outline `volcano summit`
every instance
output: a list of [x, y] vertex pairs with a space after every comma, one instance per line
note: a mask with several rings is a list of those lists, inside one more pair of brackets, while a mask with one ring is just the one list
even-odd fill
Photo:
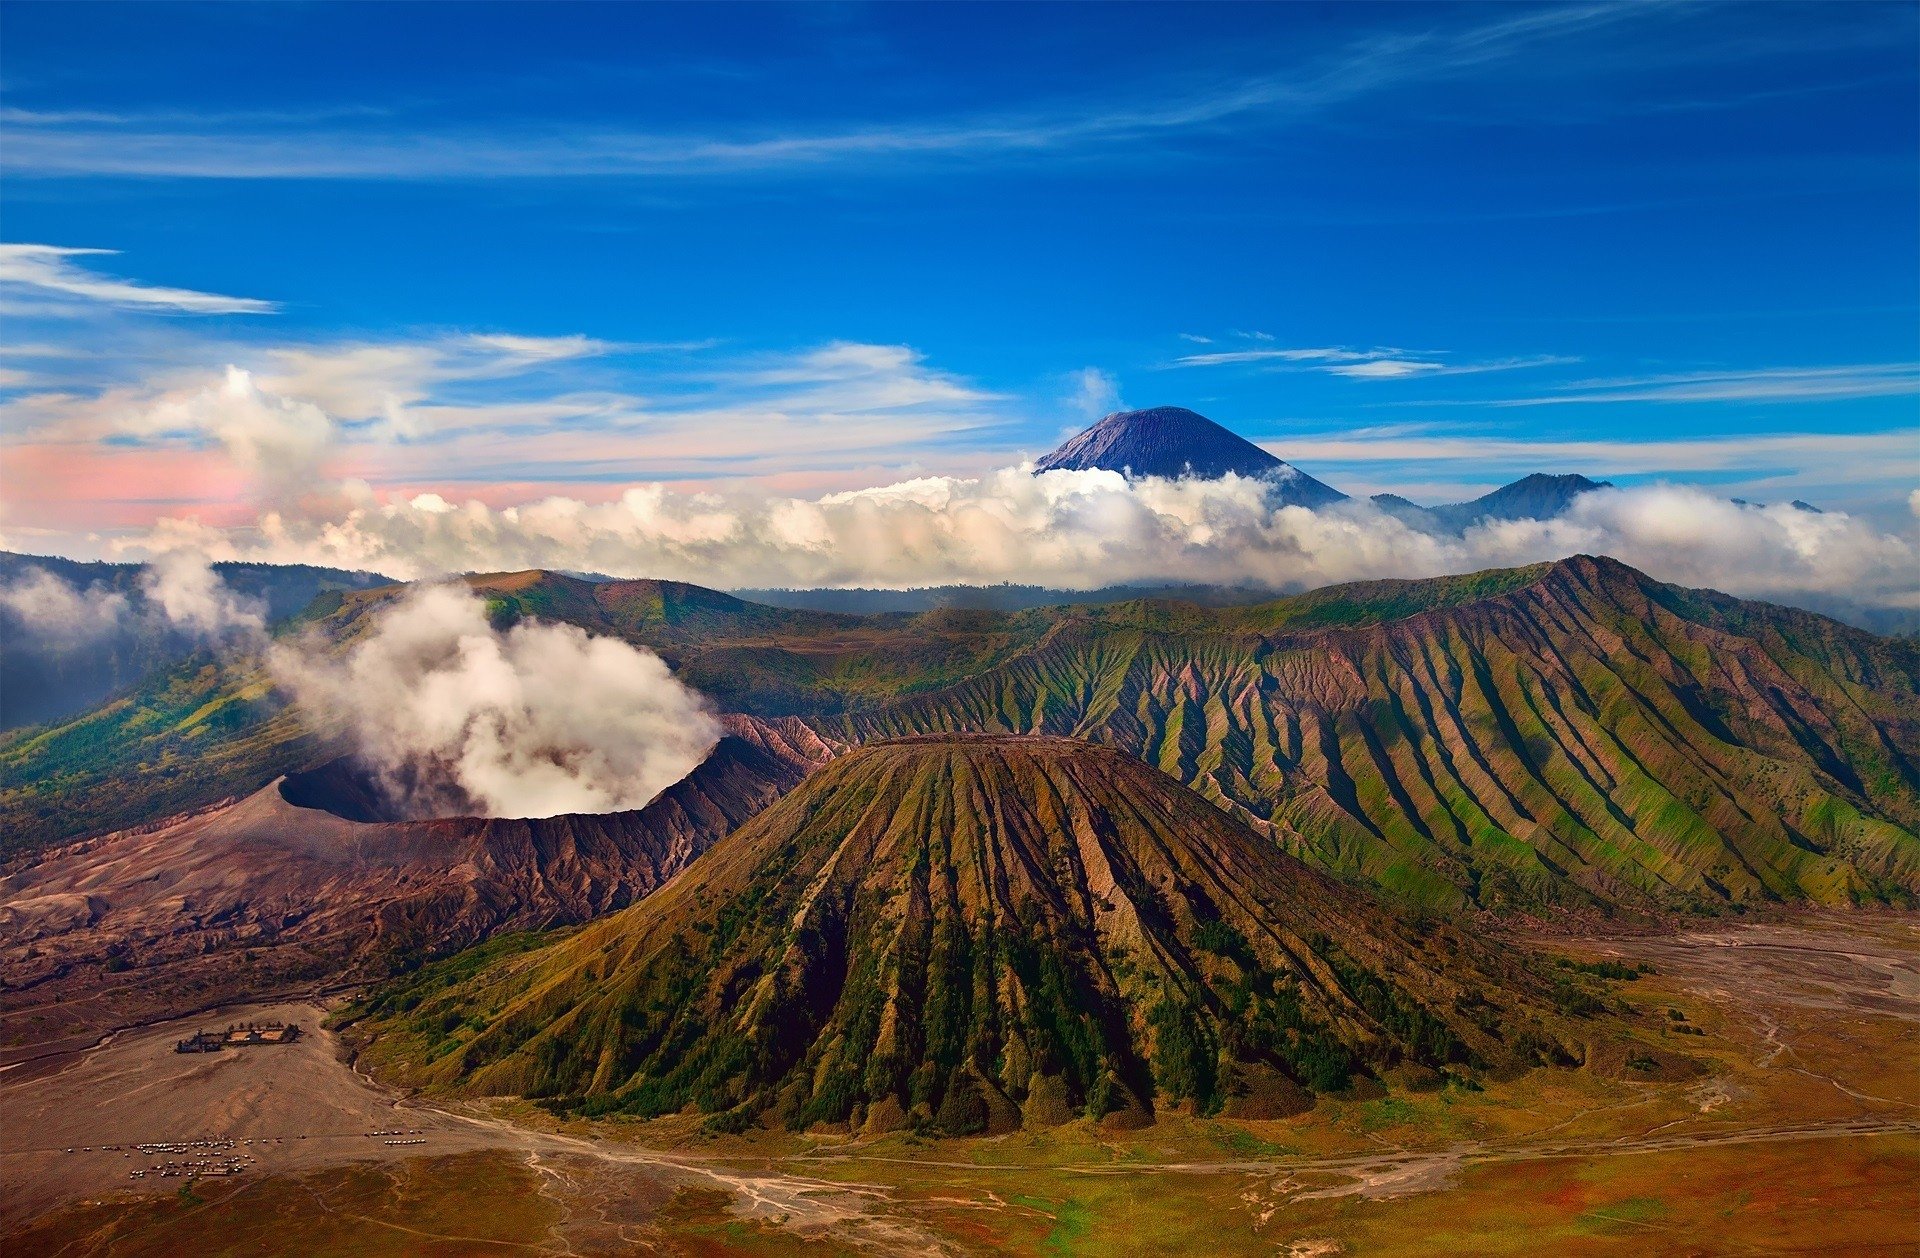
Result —
[[1133, 476], [1218, 478], [1230, 474], [1272, 481], [1276, 497], [1285, 505], [1316, 507], [1343, 500], [1348, 496], [1319, 481], [1204, 416], [1182, 407], [1164, 406], [1149, 409], [1112, 413], [1036, 461], [1035, 471], [1099, 469], [1117, 471]]

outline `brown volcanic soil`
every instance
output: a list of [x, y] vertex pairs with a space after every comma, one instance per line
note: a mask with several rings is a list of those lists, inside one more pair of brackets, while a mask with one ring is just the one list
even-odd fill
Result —
[[[478, 1147], [486, 1138], [436, 1112], [396, 1110], [393, 1097], [368, 1086], [347, 1068], [319, 1007], [302, 1001], [226, 1010], [216, 1016], [116, 1034], [100, 1047], [64, 1061], [18, 1065], [0, 1073], [0, 1100], [5, 1100], [6, 1138], [0, 1150], [0, 1218], [22, 1220], [73, 1194], [121, 1189], [173, 1191], [186, 1177], [161, 1177], [165, 1164], [243, 1156], [251, 1173], [304, 1169], [352, 1158], [404, 1157]], [[248, 1020], [297, 1022], [303, 1035], [293, 1044], [178, 1055], [172, 1044], [199, 1029], [220, 1030], [231, 1022]], [[196, 1146], [185, 1152], [142, 1153], [137, 1143], [232, 1141], [231, 1148]], [[421, 1139], [424, 1144], [385, 1145], [387, 1139]], [[129, 1177], [134, 1170], [149, 1171], [140, 1181]], [[398, 1129], [407, 1135], [369, 1135]]]
[[801, 732], [737, 717], [708, 760], [642, 810], [526, 820], [472, 818], [368, 824], [288, 803], [277, 782], [237, 803], [145, 831], [125, 831], [56, 850], [0, 877], [0, 1061], [16, 1060], [92, 1041], [106, 1030], [269, 994], [314, 990], [376, 977], [420, 957], [472, 944], [499, 932], [574, 924], [629, 904], [670, 878], [719, 837], [790, 789], [827, 749]]
[[[1776, 923], [1707, 924], [1680, 935], [1543, 941], [1588, 956], [1653, 961], [1659, 972], [1620, 987], [1651, 1024], [1678, 1005], [1701, 1036], [1640, 1029], [1650, 1043], [1685, 1039], [1715, 1062], [1710, 1078], [1680, 1083], [1604, 1081], [1585, 1071], [1538, 1072], [1473, 1093], [1402, 1092], [1378, 1101], [1330, 1102], [1284, 1122], [1175, 1121], [1137, 1132], [1107, 1132], [1090, 1123], [985, 1142], [754, 1135], [689, 1141], [690, 1119], [526, 1127], [381, 1091], [317, 1042], [212, 1061], [171, 1055], [170, 1042], [204, 1022], [123, 1035], [96, 1050], [0, 1073], [0, 1250], [33, 1254], [237, 1252], [287, 1253], [690, 1252], [834, 1252], [1348, 1254], [1398, 1253], [1909, 1252], [1920, 1237], [1913, 1168], [1920, 1165], [1920, 1078], [1912, 1029], [1920, 1017], [1919, 925], [1911, 914], [1793, 914]], [[79, 1153], [81, 1146], [195, 1135], [253, 1140], [254, 1167], [235, 1180], [196, 1182], [204, 1206], [175, 1199], [182, 1179], [128, 1179], [146, 1159]], [[369, 1129], [419, 1128], [426, 1145], [387, 1147]], [[311, 1026], [318, 1010], [282, 1008], [217, 1015], [294, 1017]]]
[[[566, 1202], [569, 1234], [626, 1233], [595, 1224], [630, 1216], [646, 1219], [682, 1189], [719, 1196], [726, 1216], [822, 1234], [893, 1252], [928, 1253], [930, 1239], [903, 1219], [867, 1218], [871, 1194], [814, 1178], [521, 1127], [483, 1115], [438, 1108], [380, 1086], [356, 1069], [315, 1003], [298, 1001], [223, 1009], [216, 1014], [123, 1033], [77, 1053], [0, 1070], [0, 1110], [7, 1117], [0, 1145], [0, 1252], [37, 1217], [83, 1196], [111, 1207], [170, 1197], [182, 1190], [217, 1196], [230, 1182], [248, 1188], [345, 1165], [376, 1163], [400, 1172], [460, 1154], [491, 1153], [480, 1208], [511, 1207], [494, 1197], [522, 1162], [538, 1172], [540, 1189]], [[292, 1045], [185, 1055], [173, 1052], [173, 1043], [199, 1029], [269, 1019], [297, 1022], [304, 1034]], [[193, 1163], [239, 1161], [238, 1180], [209, 1175]], [[296, 1233], [275, 1226], [272, 1252], [291, 1252], [304, 1243]], [[459, 1243], [472, 1237], [425, 1236], [456, 1245], [448, 1253], [492, 1252]], [[182, 1151], [145, 1152], [136, 1145], [195, 1141]], [[301, 1208], [331, 1213], [335, 1207], [315, 1192]], [[181, 1252], [181, 1246], [161, 1243], [160, 1252]], [[83, 1242], [74, 1252], [99, 1252]]]

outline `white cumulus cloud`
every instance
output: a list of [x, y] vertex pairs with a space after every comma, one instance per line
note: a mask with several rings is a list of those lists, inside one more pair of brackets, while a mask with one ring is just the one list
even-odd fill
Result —
[[1296, 589], [1352, 580], [1440, 575], [1561, 558], [1574, 553], [1608, 554], [1665, 579], [1756, 597], [1902, 607], [1913, 600], [1914, 542], [1847, 514], [1738, 504], [1698, 487], [1663, 485], [1594, 491], [1557, 520], [1492, 523], [1457, 536], [1423, 533], [1361, 501], [1319, 509], [1271, 506], [1264, 483], [1231, 476], [1216, 480], [1134, 480], [1104, 471], [1031, 472], [1016, 466], [975, 478], [929, 477], [812, 498], [737, 491], [682, 492], [658, 484], [633, 487], [604, 504], [557, 496], [501, 509], [429, 495], [384, 502], [362, 487], [323, 518], [270, 512], [248, 530], [220, 531], [172, 521], [152, 542], [212, 549], [223, 556], [370, 569], [407, 577], [535, 567], [676, 579], [718, 587], [913, 586], [1011, 581], [1075, 590], [1125, 583], [1197, 582]]

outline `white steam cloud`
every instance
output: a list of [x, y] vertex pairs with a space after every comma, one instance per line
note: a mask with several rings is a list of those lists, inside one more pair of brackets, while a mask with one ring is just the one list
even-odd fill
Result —
[[171, 625], [208, 638], [236, 632], [250, 636], [265, 632], [265, 608], [259, 601], [239, 596], [214, 572], [205, 557], [186, 551], [168, 551], [149, 562], [139, 582], [149, 601]]
[[468, 812], [509, 818], [609, 812], [641, 807], [700, 763], [720, 736], [720, 726], [699, 695], [675, 679], [657, 655], [612, 638], [592, 637], [571, 626], [525, 622], [501, 631], [490, 625], [485, 602], [463, 587], [433, 586], [413, 590], [379, 615], [376, 625], [339, 656], [323, 654], [314, 643], [276, 643], [268, 650], [271, 673], [312, 715], [342, 727], [389, 797], [406, 814], [420, 816]]
[[0, 588], [0, 606], [9, 611], [28, 635], [75, 645], [90, 643], [113, 632], [129, 613], [129, 602], [123, 593], [98, 585], [80, 589], [45, 569], [34, 567]]
[[381, 612], [371, 628], [339, 654], [316, 636], [270, 642], [264, 605], [235, 591], [196, 552], [161, 552], [137, 577], [137, 596], [100, 581], [81, 588], [44, 568], [31, 568], [0, 588], [0, 609], [11, 614], [14, 629], [59, 652], [88, 649], [120, 632], [176, 632], [235, 651], [264, 650], [273, 679], [294, 696], [318, 728], [345, 734], [397, 812], [415, 816], [473, 814], [519, 818], [639, 808], [701, 763], [721, 734], [719, 724], [699, 694], [676, 680], [656, 655], [613, 638], [592, 637], [571, 626], [527, 622], [499, 632], [488, 622], [485, 602], [463, 587], [422, 586]]
[[269, 512], [248, 530], [224, 532], [166, 521], [151, 544], [190, 544], [240, 558], [372, 569], [408, 577], [537, 567], [676, 579], [714, 586], [910, 586], [1011, 581], [1075, 590], [1122, 583], [1191, 582], [1302, 588], [1359, 579], [1443, 575], [1593, 553], [1613, 556], [1663, 579], [1753, 597], [1886, 608], [1915, 606], [1916, 543], [1844, 513], [1737, 504], [1703, 489], [1668, 484], [1582, 494], [1559, 519], [1486, 523], [1458, 536], [1427, 534], [1357, 500], [1318, 510], [1271, 506], [1261, 482], [1230, 476], [1217, 480], [1136, 480], [1101, 471], [1056, 471], [1036, 476], [1020, 466], [973, 478], [931, 477], [812, 499], [740, 493], [685, 493], [647, 484], [600, 505], [562, 497], [496, 510], [476, 501], [457, 506], [433, 494], [384, 503], [359, 486], [324, 517]]
[[79, 586], [44, 568], [31, 567], [0, 589], [0, 607], [11, 613], [23, 633], [57, 646], [82, 647], [126, 629], [170, 629], [208, 640], [235, 635], [252, 638], [265, 631], [265, 608], [259, 601], [236, 594], [214, 571], [205, 557], [185, 550], [165, 551], [148, 563], [137, 579], [140, 601], [103, 580]]
[[1071, 374], [1072, 392], [1067, 400], [1070, 404], [1091, 422], [1124, 407], [1118, 383], [1111, 374], [1094, 367], [1088, 367]]

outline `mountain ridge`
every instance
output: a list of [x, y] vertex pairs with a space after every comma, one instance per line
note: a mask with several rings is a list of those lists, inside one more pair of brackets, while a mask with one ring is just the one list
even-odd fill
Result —
[[[765, 719], [797, 719], [836, 749], [900, 734], [973, 731], [1065, 734], [1110, 743], [1157, 766], [1315, 865], [1434, 906], [1717, 909], [1778, 899], [1907, 903], [1920, 888], [1920, 646], [1874, 636], [1811, 613], [1666, 585], [1608, 559], [1582, 558], [1441, 579], [1355, 583], [1245, 607], [1212, 608], [1163, 599], [1002, 612], [952, 610], [866, 617], [760, 608], [723, 595], [639, 583], [624, 591], [537, 573], [478, 578], [497, 617], [550, 616], [647, 645], [720, 705]], [[337, 756], [269, 697], [251, 698], [245, 670], [174, 677], [152, 699], [115, 706], [0, 749], [0, 814], [14, 838], [106, 828], [98, 819], [178, 811]], [[347, 598], [319, 627], [347, 639], [392, 591]], [[160, 764], [175, 746], [197, 757], [184, 771], [143, 775], [134, 793], [103, 764]]]
[[1919, 652], [1812, 615], [1659, 585], [1610, 560], [1566, 560], [1491, 596], [1377, 621], [1346, 592], [1325, 610], [1352, 627], [1241, 624], [1225, 639], [1213, 623], [1146, 623], [1116, 635], [1063, 624], [1043, 648], [952, 688], [813, 723], [848, 742], [955, 729], [1056, 733], [1109, 742], [1163, 769], [1321, 866], [1441, 905], [1553, 902], [1695, 908], [1776, 898], [1909, 901], [1920, 887]]
[[1371, 500], [1376, 506], [1407, 523], [1424, 530], [1457, 533], [1481, 522], [1529, 519], [1553, 519], [1565, 513], [1579, 497], [1598, 490], [1614, 488], [1611, 482], [1591, 480], [1583, 475], [1532, 473], [1471, 500], [1426, 507], [1395, 494], [1376, 494]]

